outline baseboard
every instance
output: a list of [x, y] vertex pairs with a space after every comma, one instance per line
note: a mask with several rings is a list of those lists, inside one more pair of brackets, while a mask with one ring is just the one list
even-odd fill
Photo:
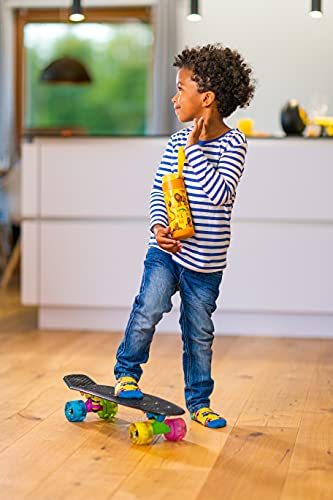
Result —
[[[291, 337], [333, 338], [333, 315], [323, 314], [298, 314], [282, 313], [217, 311], [214, 316], [215, 331], [217, 335], [245, 335]], [[38, 327], [42, 329], [110, 331], [123, 331], [126, 326], [130, 311], [126, 308], [115, 308], [111, 309], [95, 308], [49, 307], [44, 306], [39, 309]], [[164, 316], [157, 328], [157, 332], [166, 333], [179, 333], [180, 329], [178, 324], [179, 310], [174, 308], [171, 312]]]

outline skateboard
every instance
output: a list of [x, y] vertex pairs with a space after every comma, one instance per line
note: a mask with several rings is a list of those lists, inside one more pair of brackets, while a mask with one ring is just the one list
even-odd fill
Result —
[[78, 391], [85, 397], [86, 401], [80, 400], [70, 401], [65, 404], [65, 415], [68, 421], [73, 422], [80, 422], [84, 420], [88, 412], [96, 413], [100, 418], [111, 421], [118, 411], [118, 405], [121, 405], [140, 410], [146, 414], [148, 420], [143, 422], [132, 423], [129, 428], [129, 436], [132, 443], [137, 445], [148, 444], [153, 440], [154, 435], [163, 434], [168, 441], [179, 441], [185, 437], [186, 433], [186, 424], [183, 418], [165, 418], [179, 416], [184, 414], [185, 412], [182, 408], [170, 402], [155, 396], [147, 394], [143, 394], [143, 398], [139, 399], [129, 398], [121, 398], [114, 395], [114, 387], [105, 385], [100, 385], [86, 375], [82, 374], [72, 374], [64, 376], [63, 380], [70, 389]]

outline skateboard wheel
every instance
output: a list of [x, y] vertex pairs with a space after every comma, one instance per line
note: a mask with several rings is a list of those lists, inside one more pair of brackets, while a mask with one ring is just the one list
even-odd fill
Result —
[[87, 409], [85, 403], [81, 400], [77, 400], [75, 401], [70, 401], [66, 403], [64, 411], [65, 411], [65, 415], [68, 421], [73, 422], [79, 422], [84, 420], [86, 416], [87, 412]]
[[113, 417], [117, 414], [118, 410], [118, 404], [105, 400], [101, 400], [102, 406], [102, 410], [98, 412], [98, 416], [103, 419], [108, 419]]
[[178, 441], [182, 440], [185, 436], [187, 431], [186, 424], [183, 418], [175, 418], [171, 419], [167, 419], [163, 422], [170, 428], [170, 432], [164, 434], [165, 438], [170, 441]]
[[137, 423], [134, 423], [130, 425], [129, 432], [129, 436], [132, 443], [139, 445], [148, 444], [152, 441], [154, 434], [153, 428], [150, 422], [141, 422]]
[[95, 412], [95, 413], [102, 410], [103, 408], [101, 404], [97, 403], [93, 400], [91, 398], [87, 398], [86, 402], [85, 403], [87, 411], [88, 412]]

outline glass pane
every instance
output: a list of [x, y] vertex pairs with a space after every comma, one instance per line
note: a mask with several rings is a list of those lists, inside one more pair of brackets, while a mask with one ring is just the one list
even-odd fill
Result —
[[[151, 25], [140, 22], [108, 24], [86, 23], [78, 25], [55, 23], [30, 23], [25, 26], [24, 35], [25, 57], [25, 128], [52, 129], [75, 129], [91, 135], [106, 134], [140, 135], [145, 133], [148, 113], [148, 96], [150, 76], [152, 40]], [[51, 61], [64, 56], [74, 57], [85, 65], [92, 78], [92, 83], [82, 85], [41, 83], [40, 76], [42, 71]]]

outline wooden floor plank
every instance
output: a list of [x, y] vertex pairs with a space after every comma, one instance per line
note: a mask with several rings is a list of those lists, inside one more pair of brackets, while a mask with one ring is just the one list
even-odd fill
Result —
[[134, 469], [130, 470], [127, 476], [112, 497], [116, 499], [127, 498], [152, 499], [182, 498], [191, 499], [199, 498], [199, 492], [217, 457], [228, 437], [231, 428], [209, 431], [196, 423], [191, 421], [186, 417], [188, 432], [185, 441], [178, 443], [165, 442], [162, 437], [151, 447]]
[[266, 357], [265, 366], [251, 396], [247, 401], [237, 421], [237, 425], [242, 426], [246, 425], [288, 427], [298, 427], [301, 420], [310, 384], [321, 349], [320, 341], [283, 339], [270, 339], [271, 350]]
[[212, 398], [212, 406], [214, 410], [222, 413], [230, 425], [234, 425], [237, 421], [247, 403], [250, 399], [255, 387], [264, 377], [268, 359], [272, 352], [271, 340], [261, 338], [249, 337], [244, 338], [236, 338], [234, 343], [228, 347], [227, 353], [224, 355], [225, 339], [219, 337], [216, 341], [214, 353], [213, 376], [215, 380], [215, 388]]
[[240, 427], [236, 426], [232, 431], [225, 445], [200, 492], [199, 498], [212, 499], [216, 498], [217, 485], [219, 485], [219, 498], [231, 500], [242, 500], [246, 498], [252, 498], [258, 500], [279, 500], [288, 470], [290, 457], [297, 435], [297, 429], [292, 428], [266, 427]]
[[[62, 461], [57, 469], [42, 480], [38, 484], [26, 497], [32, 499], [51, 498], [55, 500], [68, 498], [83, 499], [91, 498], [106, 499], [113, 493], [128, 474], [128, 470], [134, 468], [137, 462], [141, 457], [129, 448], [127, 434], [127, 425], [107, 423], [93, 418], [79, 425], [81, 432], [88, 437], [77, 450]], [[67, 423], [68, 427], [78, 425]], [[54, 484], [58, 485], [56, 490]], [[116, 422], [120, 421], [117, 417]]]
[[[188, 431], [185, 441], [170, 444], [160, 435], [148, 446], [133, 446], [128, 439], [128, 428], [131, 422], [144, 420], [145, 416], [137, 411], [122, 407], [113, 423], [105, 422], [90, 414], [83, 423], [68, 423], [62, 410], [66, 401], [80, 398], [79, 394], [68, 389], [62, 381], [63, 375], [70, 372], [85, 372], [100, 383], [113, 384], [113, 369], [116, 353], [122, 334], [118, 332], [78, 332], [38, 331], [34, 322], [34, 309], [21, 307], [16, 293], [5, 295], [0, 290], [0, 375], [2, 402], [0, 410], [1, 439], [0, 452], [0, 482], [1, 500], [27, 498], [31, 500], [75, 498], [84, 500], [92, 497], [118, 500], [183, 498], [187, 500], [212, 499], [226, 500], [250, 498], [257, 500], [316, 500], [333, 498], [333, 433], [333, 340], [267, 338], [261, 337], [217, 337], [214, 344], [213, 373], [215, 387], [211, 405], [228, 419], [228, 427], [218, 430], [209, 430], [192, 421], [186, 412]], [[140, 383], [145, 392], [155, 393], [184, 407], [184, 386], [182, 368], [182, 345], [180, 335], [157, 334], [152, 344], [151, 355]]]
[[[110, 343], [108, 337], [85, 333], [84, 335], [86, 342], [82, 342], [82, 337], [77, 333], [68, 335], [68, 341], [56, 333], [45, 333], [46, 338], [50, 341], [38, 343], [34, 349], [34, 359], [25, 360], [25, 369], [23, 365], [19, 370], [14, 370], [6, 376], [6, 390], [2, 392], [6, 394], [6, 404], [0, 408], [0, 417], [2, 421], [2, 429], [4, 437], [1, 441], [0, 451], [5, 449], [42, 422], [59, 407], [63, 406], [65, 399], [64, 394], [65, 390], [69, 398], [73, 395], [67, 391], [62, 380], [63, 375], [78, 367], [78, 369], [89, 364], [94, 349], [98, 352], [103, 342]], [[51, 357], [48, 351], [51, 345], [53, 347]]]
[[[62, 411], [55, 412], [37, 426], [32, 429], [18, 440], [10, 447], [1, 453], [0, 458], [1, 481], [0, 485], [3, 498], [9, 499], [18, 498], [23, 498], [41, 482], [46, 477], [61, 465], [66, 458], [75, 452], [76, 449], [87, 439], [87, 435], [77, 426], [68, 426], [64, 420]], [[55, 492], [58, 486], [54, 484]]]
[[321, 352], [310, 387], [294, 451], [292, 455], [287, 479], [281, 500], [331, 500], [333, 496], [333, 343], [329, 341], [321, 341]]
[[292, 455], [287, 477], [281, 500], [332, 500], [333, 496], [333, 414], [322, 412], [309, 412], [304, 415], [298, 435], [294, 451]]

